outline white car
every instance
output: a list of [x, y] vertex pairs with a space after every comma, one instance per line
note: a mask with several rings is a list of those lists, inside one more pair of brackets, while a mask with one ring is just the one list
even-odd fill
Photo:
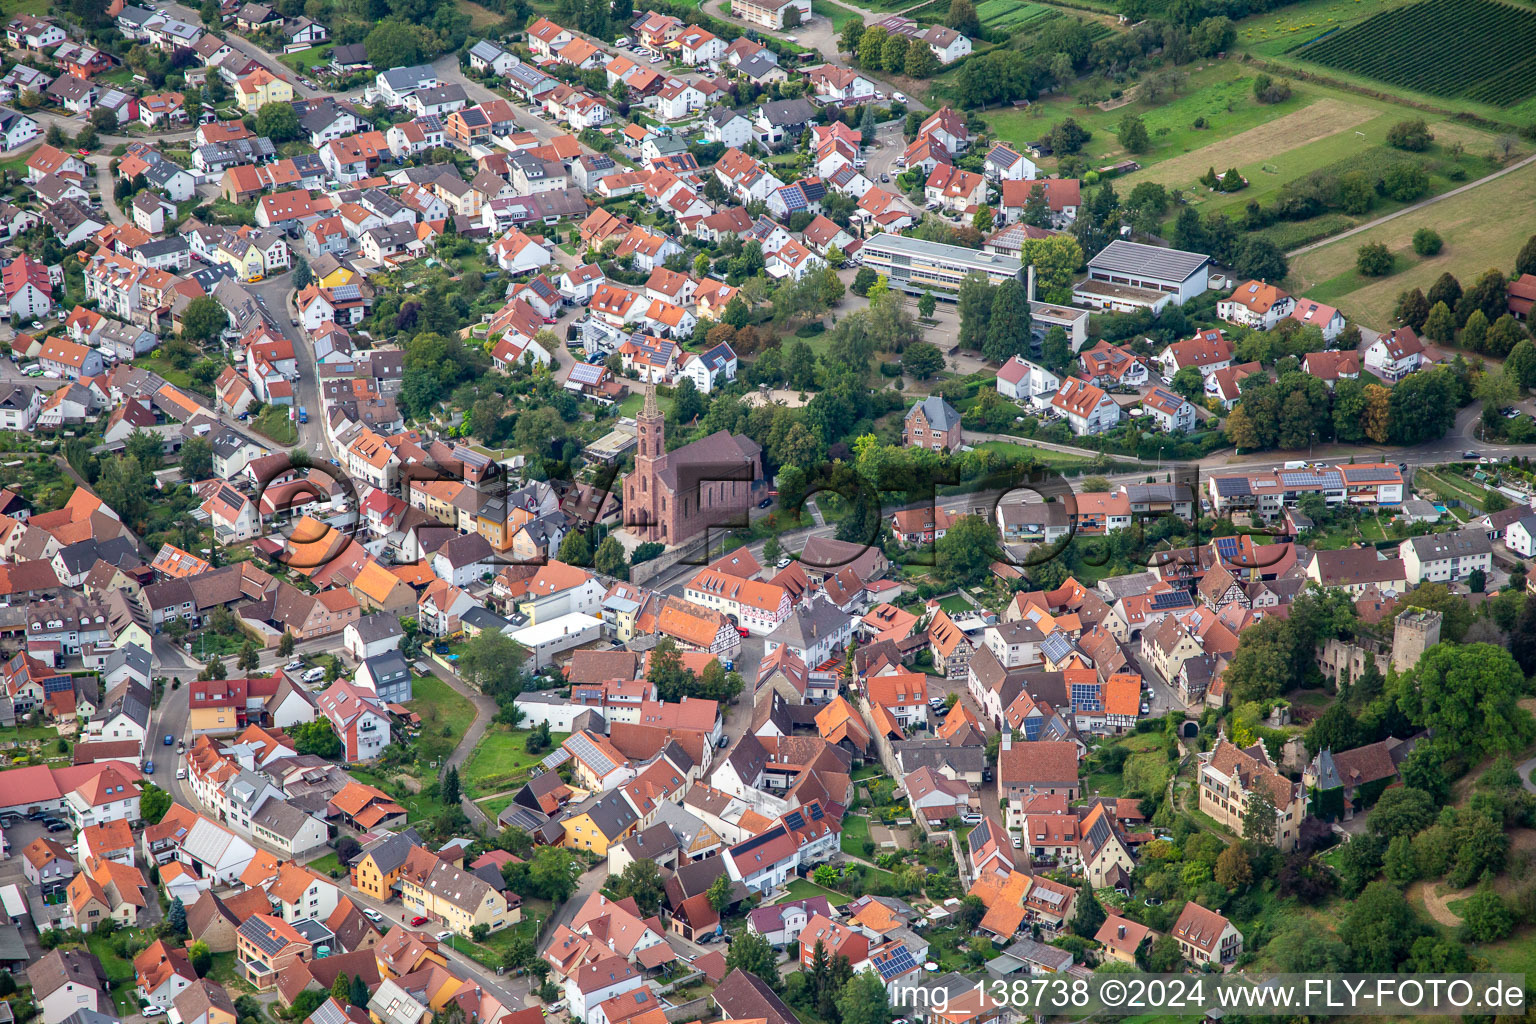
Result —
[[451, 931], [445, 930], [437, 933], [434, 937], [440, 942], [446, 942], [450, 940], [453, 934]]
[[149, 1005], [142, 1008], [141, 1015], [146, 1018], [150, 1018], [164, 1016], [167, 1012], [165, 1008], [157, 1005]]
[[366, 918], [375, 923], [381, 923], [384, 917], [377, 911], [370, 908], [364, 908], [360, 911]]
[[897, 102], [904, 104], [908, 102], [907, 98], [902, 92], [892, 92], [892, 99]]
[[177, 770], [175, 777], [178, 780], [185, 780], [187, 777], [187, 770], [184, 766]]
[[317, 666], [305, 672], [301, 677], [304, 682], [309, 683], [317, 682], [323, 679], [326, 673], [326, 668]]

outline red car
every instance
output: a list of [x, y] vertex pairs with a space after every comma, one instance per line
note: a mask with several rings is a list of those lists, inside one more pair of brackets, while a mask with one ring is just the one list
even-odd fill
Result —
[[421, 916], [417, 916], [411, 919], [410, 923], [412, 927], [418, 927], [428, 923], [428, 918]]
[[745, 638], [750, 637], [750, 632], [747, 628], [738, 626], [736, 628], [740, 637]]

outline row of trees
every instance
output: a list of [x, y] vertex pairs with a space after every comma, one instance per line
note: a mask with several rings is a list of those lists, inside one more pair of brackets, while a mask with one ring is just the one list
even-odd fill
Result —
[[1429, 369], [1410, 375], [1390, 389], [1360, 380], [1338, 380], [1331, 391], [1322, 381], [1296, 369], [1294, 356], [1280, 360], [1279, 375], [1273, 382], [1261, 374], [1251, 375], [1240, 384], [1241, 397], [1223, 425], [1228, 438], [1239, 450], [1299, 449], [1335, 441], [1351, 443], [1371, 442], [1411, 445], [1441, 437], [1454, 425], [1457, 410], [1471, 398], [1469, 375], [1464, 364]]

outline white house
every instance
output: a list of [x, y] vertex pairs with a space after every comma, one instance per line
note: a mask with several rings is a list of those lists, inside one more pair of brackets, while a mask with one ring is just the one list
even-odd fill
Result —
[[1220, 300], [1217, 305], [1217, 316], [1223, 320], [1259, 330], [1270, 330], [1293, 311], [1296, 303], [1292, 296], [1275, 286], [1263, 281], [1249, 280], [1240, 285], [1228, 298]]
[[1032, 408], [1041, 409], [1048, 406], [1061, 385], [1061, 379], [1040, 365], [1016, 355], [1011, 358], [997, 371], [996, 386], [999, 394], [1021, 403], [1028, 403]]
[[1492, 567], [1492, 546], [1486, 532], [1480, 529], [1470, 529], [1450, 533], [1434, 534], [1410, 538], [1400, 549], [1409, 583], [1415, 585], [1424, 582], [1452, 582], [1466, 579], [1473, 571], [1480, 570], [1486, 574]]
[[1425, 364], [1424, 345], [1411, 326], [1403, 325], [1383, 334], [1365, 351], [1365, 367], [1378, 377], [1389, 382], [1394, 382], [1421, 368]]
[[1504, 542], [1510, 550], [1525, 557], [1536, 557], [1536, 513], [1532, 513], [1509, 525], [1504, 532]]
[[1051, 400], [1051, 408], [1068, 421], [1075, 435], [1084, 436], [1105, 432], [1118, 425], [1120, 418], [1120, 406], [1101, 389], [1074, 377], [1069, 377], [1062, 384]]
[[1193, 428], [1196, 420], [1196, 411], [1193, 405], [1181, 396], [1165, 388], [1159, 386], [1152, 388], [1142, 399], [1143, 410], [1165, 431], [1187, 431]]

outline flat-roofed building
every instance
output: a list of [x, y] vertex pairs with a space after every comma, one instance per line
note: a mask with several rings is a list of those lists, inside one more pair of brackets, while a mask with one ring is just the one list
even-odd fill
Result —
[[1089, 261], [1087, 277], [1074, 286], [1073, 303], [1096, 308], [1124, 312], [1145, 308], [1157, 312], [1170, 303], [1181, 305], [1208, 290], [1210, 256], [1117, 239]]
[[892, 287], [915, 293], [926, 291], [957, 293], [963, 278], [970, 272], [981, 272], [993, 285], [1008, 280], [1023, 280], [1023, 265], [1019, 258], [898, 235], [883, 233], [866, 241], [861, 250], [865, 265], [887, 276]]

